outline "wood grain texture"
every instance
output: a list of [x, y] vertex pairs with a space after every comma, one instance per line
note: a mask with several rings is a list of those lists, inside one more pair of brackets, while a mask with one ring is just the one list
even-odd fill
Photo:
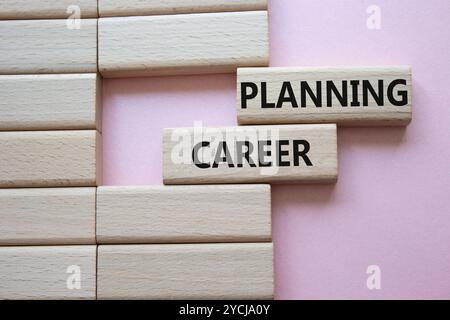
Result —
[[99, 68], [103, 76], [109, 77], [132, 76], [233, 72], [240, 66], [267, 66], [269, 57], [267, 11], [249, 11], [247, 12], [213, 13], [118, 18], [99, 18]]
[[[406, 66], [390, 67], [319, 67], [259, 68], [238, 68], [237, 84], [237, 101], [238, 120], [239, 124], [270, 124], [293, 123], [336, 123], [340, 125], [406, 125], [411, 121], [412, 115], [411, 95], [412, 91], [411, 68]], [[301, 86], [302, 81], [306, 82], [321, 101], [316, 104], [306, 91], [302, 95]], [[375, 91], [377, 99], [381, 98], [382, 101], [377, 101], [368, 90], [369, 86], [366, 80]], [[328, 84], [332, 81], [339, 93], [339, 99]], [[353, 88], [350, 81], [358, 81], [355, 92], [356, 100], [353, 95]], [[292, 88], [292, 95], [289, 94], [289, 89], [282, 90], [283, 84], [288, 85]], [[319, 87], [321, 92], [316, 91], [317, 81], [321, 81]], [[395, 80], [402, 80], [404, 84], [395, 84]], [[256, 89], [251, 87], [251, 83], [256, 84]], [[306, 97], [302, 103], [302, 96]], [[294, 105], [290, 97], [294, 98]], [[345, 91], [348, 97], [345, 100]], [[402, 93], [405, 98], [402, 102]], [[343, 102], [338, 100], [342, 97]], [[380, 80], [382, 84], [379, 88]]]
[[96, 196], [96, 188], [23, 188], [19, 189], [0, 189], [0, 245], [48, 245], [71, 244], [95, 244]]
[[0, 187], [13, 187], [76, 186], [95, 186], [101, 182], [101, 147], [99, 146], [100, 136], [95, 130], [84, 130], [82, 131], [35, 131], [13, 132], [0, 132]]
[[100, 78], [95, 74], [57, 74], [53, 75], [0, 75], [0, 130], [44, 130], [67, 129], [96, 129], [101, 130], [101, 91]]
[[165, 184], [199, 184], [222, 183], [307, 182], [335, 182], [337, 178], [338, 167], [337, 160], [337, 149], [336, 124], [320, 124], [316, 125], [251, 126], [220, 128], [187, 128], [165, 129], [163, 137], [163, 180]]
[[76, 73], [97, 72], [97, 19], [81, 19], [81, 29], [67, 29], [66, 19], [59, 20], [26, 20], [0, 21], [0, 74], [30, 74], [53, 73]]
[[100, 245], [98, 249], [98, 299], [269, 299], [273, 298], [273, 243], [236, 243], [234, 244], [175, 244], [153, 245]]
[[271, 208], [270, 185], [212, 185], [210, 186], [154, 186], [118, 187], [99, 187], [97, 197], [97, 243], [160, 243], [183, 242], [230, 242], [271, 241]]
[[[96, 299], [96, 246], [26, 246], [22, 247], [0, 247], [0, 299], [32, 299], [36, 300], [59, 299]], [[81, 280], [79, 289], [67, 285], [69, 277], [75, 273], [67, 267], [78, 266], [81, 274], [80, 280]], [[73, 284], [70, 278], [68, 284]]]
[[175, 14], [186, 13], [226, 12], [231, 11], [244, 11], [267, 10], [267, 0], [193, 0], [189, 1], [181, 0], [129, 0], [125, 1], [121, 0], [99, 0], [99, 13], [101, 17], [126, 16]]
[[4, 20], [11, 19], [47, 19], [68, 18], [72, 11], [67, 12], [70, 5], [75, 5], [79, 7], [82, 18], [94, 18], [98, 16], [97, 7], [97, 0], [2, 0], [0, 8], [0, 19]]

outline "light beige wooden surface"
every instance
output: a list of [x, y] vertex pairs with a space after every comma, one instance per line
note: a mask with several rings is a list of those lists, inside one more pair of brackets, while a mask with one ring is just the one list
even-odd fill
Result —
[[101, 151], [101, 147], [96, 148], [101, 138], [95, 130], [83, 130], [79, 131], [37, 131], [15, 132], [0, 132], [0, 187], [82, 186], [93, 186], [100, 184], [101, 178]]
[[96, 188], [21, 188], [17, 189], [0, 189], [0, 245], [48, 245], [71, 244], [95, 244], [96, 194]]
[[[96, 295], [96, 246], [26, 246], [22, 247], [0, 247], [0, 299], [34, 299], [38, 300], [53, 299], [95, 299]], [[76, 265], [80, 269], [80, 289], [74, 286], [76, 280], [73, 276], [77, 276]]]
[[150, 15], [167, 14], [193, 13], [212, 12], [240, 11], [257, 10], [267, 10], [267, 0], [191, 0], [189, 1], [183, 0], [104, 0], [99, 0], [99, 13], [101, 17]]
[[96, 129], [101, 130], [101, 91], [100, 78], [95, 74], [54, 74], [50, 75], [0, 75], [0, 130], [39, 130], [70, 129]]
[[210, 186], [135, 186], [99, 187], [97, 195], [97, 242], [102, 243], [161, 243], [184, 242], [226, 242], [271, 241], [271, 206], [270, 185], [212, 185]]
[[[163, 137], [163, 179], [165, 184], [191, 184], [277, 182], [336, 182], [338, 171], [336, 125], [331, 124], [313, 125], [254, 126], [248, 126], [221, 128], [185, 128], [165, 129]], [[250, 142], [253, 147], [253, 151], [249, 153], [249, 159], [255, 166], [251, 167], [249, 163], [243, 156], [248, 147], [241, 145], [246, 141]], [[223, 162], [220, 158], [225, 158], [224, 141], [227, 145], [229, 161]], [[197, 166], [193, 160], [193, 153], [198, 154]], [[278, 144], [280, 140], [286, 140], [288, 145]], [[278, 158], [280, 148], [283, 153], [280, 162]], [[263, 167], [260, 163], [271, 163], [271, 166]], [[271, 146], [263, 145], [263, 141], [270, 141]], [[203, 143], [210, 143], [202, 148], [196, 148]], [[306, 151], [302, 157], [297, 155]], [[295, 146], [296, 141], [303, 142]], [[309, 150], [306, 150], [306, 144], [309, 144]], [[265, 152], [271, 151], [270, 156]], [[300, 151], [295, 155], [294, 150]], [[208, 167], [200, 168], [203, 164]], [[265, 150], [259, 152], [260, 148]], [[239, 162], [242, 166], [238, 167]]]
[[99, 245], [98, 250], [98, 276], [97, 289], [99, 299], [269, 299], [273, 298], [273, 243], [228, 243], [226, 244], [173, 244], [151, 245]]
[[[238, 68], [237, 85], [237, 100], [238, 122], [242, 124], [270, 124], [293, 123], [337, 123], [341, 125], [407, 125], [412, 119], [412, 108], [411, 95], [412, 91], [411, 68], [406, 66], [393, 66], [391, 67], [304, 67], [260, 68]], [[378, 81], [383, 79], [383, 104], [379, 105], [368, 90], [367, 99], [367, 104], [364, 104], [362, 84], [364, 80], [368, 80], [378, 95]], [[328, 107], [327, 92], [327, 81], [332, 81], [342, 96], [343, 88], [347, 88], [347, 104], [344, 108], [334, 93], [331, 94], [330, 107]], [[307, 93], [305, 107], [301, 104], [302, 96], [300, 86], [301, 81], [306, 81], [314, 93], [321, 97], [321, 107], [317, 107]], [[292, 107], [292, 103], [288, 101], [278, 103], [280, 97], [291, 97], [287, 88], [285, 92], [281, 91], [283, 82], [289, 82], [298, 107]], [[407, 91], [407, 104], [398, 106], [393, 105], [386, 94], [390, 91], [396, 100], [402, 100], [399, 91]], [[360, 106], [351, 106], [353, 89], [350, 84], [351, 80], [359, 80], [357, 95]], [[393, 86], [393, 91], [387, 90], [392, 81], [397, 79], [405, 80], [406, 85], [400, 84]], [[274, 107], [267, 108], [267, 104], [264, 104], [262, 83], [266, 83], [266, 102], [275, 104]], [[248, 85], [242, 85], [242, 83], [255, 83], [258, 91], [254, 98], [250, 99], [253, 88]], [[321, 81], [321, 95], [316, 92], [316, 81]], [[245, 99], [241, 92], [244, 87], [249, 98]], [[347, 86], [343, 85], [342, 80], [347, 81]]]
[[103, 76], [113, 77], [199, 73], [235, 72], [238, 66], [267, 66], [269, 58], [267, 11], [250, 11], [243, 12], [189, 14], [137, 17], [99, 18], [99, 68]]
[[80, 29], [68, 29], [66, 19], [57, 19], [55, 20], [26, 20], [0, 21], [0, 74], [30, 74], [53, 73], [84, 73], [97, 71], [97, 19], [82, 19]]
[[97, 11], [97, 0], [1, 0], [0, 13], [0, 19], [4, 20], [11, 19], [48, 19], [67, 18], [71, 16], [72, 10], [67, 11], [70, 6], [75, 5], [79, 7], [81, 15], [81, 18], [94, 18], [98, 16]]

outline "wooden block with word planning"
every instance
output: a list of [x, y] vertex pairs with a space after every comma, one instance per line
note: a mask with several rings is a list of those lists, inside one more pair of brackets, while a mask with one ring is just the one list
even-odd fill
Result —
[[82, 18], [95, 18], [98, 16], [97, 7], [97, 0], [2, 0], [0, 10], [0, 20], [17, 19], [52, 19], [77, 17]]
[[183, 242], [230, 242], [271, 241], [271, 204], [270, 185], [211, 185], [209, 186], [173, 186], [99, 187], [97, 193], [97, 243], [160, 243]]
[[269, 58], [267, 11], [249, 11], [245, 12], [209, 13], [135, 17], [103, 18], [99, 19], [99, 69], [103, 76], [108, 77], [187, 74], [233, 72], [240, 66], [267, 66]]
[[266, 68], [238, 68], [237, 79], [238, 86], [237, 91], [238, 100], [237, 107], [239, 124], [272, 124], [295, 123], [336, 123], [340, 125], [407, 125], [412, 119], [412, 108], [411, 95], [412, 91], [411, 68], [406, 66], [391, 67], [300, 67]]
[[79, 131], [28, 131], [0, 132], [0, 187], [32, 187], [95, 186], [101, 183], [101, 158], [100, 135], [94, 130], [83, 130]]
[[95, 244], [96, 196], [96, 188], [34, 188], [0, 189], [0, 245], [39, 245], [82, 244]]
[[98, 252], [97, 299], [272, 299], [274, 290], [273, 279], [273, 243], [236, 243], [216, 244], [171, 244], [149, 245], [99, 245]]
[[35, 300], [60, 299], [96, 299], [96, 246], [38, 246], [0, 247], [0, 299], [31, 299]]
[[163, 137], [163, 179], [165, 184], [200, 184], [223, 183], [304, 182], [336, 182], [338, 172], [336, 125], [332, 124], [312, 125], [252, 126], [213, 128], [202, 127], [165, 129]]
[[220, 12], [243, 11], [267, 10], [267, 0], [193, 0], [189, 1], [181, 0], [130, 0], [126, 1], [120, 0], [99, 0], [99, 13], [101, 17], [126, 16], [151, 15], [190, 13]]
[[55, 20], [26, 20], [0, 21], [0, 74], [31, 74], [54, 73], [76, 73], [97, 72], [97, 19], [84, 19], [76, 20], [81, 24], [79, 29], [68, 27], [66, 19], [57, 19]]
[[101, 77], [94, 74], [61, 74], [39, 75], [0, 75], [0, 130], [45, 130], [68, 129], [96, 129], [101, 130]]

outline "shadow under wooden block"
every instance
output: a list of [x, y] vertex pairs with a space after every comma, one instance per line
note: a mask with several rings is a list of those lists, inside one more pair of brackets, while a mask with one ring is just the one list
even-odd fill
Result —
[[66, 19], [58, 19], [54, 20], [26, 20], [0, 21], [0, 74], [31, 74], [54, 73], [76, 73], [97, 72], [97, 19], [80, 19], [80, 29], [72, 29], [68, 27]]
[[0, 189], [0, 245], [28, 245], [95, 244], [96, 196], [96, 188], [86, 187], [88, 188], [34, 188]]
[[411, 68], [407, 66], [391, 66], [389, 67], [294, 67], [272, 68], [239, 68], [237, 75], [237, 101], [238, 123], [243, 124], [329, 123], [341, 125], [407, 125], [412, 119], [411, 85]]
[[235, 72], [238, 66], [267, 66], [269, 61], [268, 24], [267, 11], [248, 11], [242, 12], [189, 14], [154, 16], [107, 18], [99, 18], [99, 69], [104, 77], [123, 77], [138, 76]]
[[59, 19], [70, 18], [73, 14], [80, 13], [82, 18], [94, 18], [98, 16], [97, 7], [97, 0], [16, 0], [2, 0], [0, 8], [0, 19], [4, 20], [13, 19]]
[[230, 242], [271, 241], [271, 206], [270, 185], [211, 185], [209, 186], [173, 186], [99, 187], [97, 193], [97, 243], [162, 243], [185, 242]]
[[0, 187], [19, 187], [96, 186], [101, 183], [101, 136], [96, 130], [84, 130], [80, 131], [34, 131], [12, 132], [0, 132]]
[[99, 13], [101, 17], [129, 16], [169, 14], [192, 13], [221, 12], [242, 11], [267, 10], [267, 4], [268, 0], [192, 0], [188, 1], [184, 0], [173, 0], [169, 1], [163, 0], [149, 0], [145, 1], [137, 0], [99, 0]]
[[0, 247], [0, 299], [34, 299], [38, 300], [53, 299], [96, 299], [96, 246], [26, 246], [22, 247]]
[[95, 129], [101, 132], [101, 76], [94, 73], [90, 74], [61, 74], [39, 75], [0, 75], [0, 131], [9, 130], [47, 130], [70, 129]]
[[98, 252], [97, 299], [272, 299], [274, 293], [273, 274], [273, 243], [228, 243], [226, 244], [173, 244], [151, 245], [99, 245]]
[[214, 128], [183, 128], [165, 129], [163, 137], [163, 178], [164, 184], [194, 184], [235, 183], [324, 182], [336, 182], [338, 173], [337, 147], [336, 124], [319, 124], [315, 125], [250, 126]]

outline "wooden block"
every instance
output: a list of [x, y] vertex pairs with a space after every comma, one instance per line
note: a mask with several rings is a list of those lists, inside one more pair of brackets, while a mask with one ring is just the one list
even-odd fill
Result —
[[69, 18], [73, 12], [72, 7], [74, 5], [79, 7], [81, 18], [93, 18], [97, 17], [97, 0], [2, 0], [0, 11], [0, 19], [4, 20], [11, 19], [48, 19]]
[[96, 129], [101, 130], [101, 91], [100, 78], [95, 74], [57, 74], [53, 75], [0, 75], [0, 130], [44, 130], [67, 129]]
[[97, 289], [99, 299], [269, 299], [273, 298], [273, 243], [235, 243], [233, 244], [174, 244], [152, 245], [99, 245], [98, 250], [98, 285]]
[[267, 10], [267, 0], [193, 0], [189, 1], [181, 0], [129, 0], [125, 1], [121, 0], [99, 0], [99, 13], [101, 17], [149, 15], [177, 14], [184, 13], [224, 12], [233, 11]]
[[99, 68], [103, 76], [112, 77], [201, 73], [234, 72], [238, 66], [267, 66], [269, 56], [267, 11], [249, 11], [247, 12], [215, 13], [170, 15], [160, 16], [109, 18], [99, 18]]
[[212, 185], [210, 186], [177, 186], [99, 187], [97, 197], [97, 242], [102, 243], [159, 243], [182, 242], [230, 242], [271, 241], [271, 214], [270, 185]]
[[341, 125], [407, 125], [412, 119], [411, 92], [411, 67], [359, 67], [261, 68], [239, 68], [237, 78], [238, 88], [237, 92], [238, 100], [238, 123], [243, 124], [319, 123], [337, 123]]
[[97, 71], [97, 19], [81, 19], [81, 29], [68, 29], [66, 18], [58, 20], [30, 20], [0, 21], [0, 74], [30, 74], [53, 73], [84, 73]]
[[320, 124], [315, 125], [251, 126], [247, 127], [205, 128], [200, 127], [190, 128], [164, 129], [163, 147], [163, 176], [165, 184], [243, 183], [278, 182], [336, 182], [338, 170], [337, 151], [336, 124]]
[[0, 247], [0, 299], [36, 299], [40, 300], [53, 299], [95, 299], [96, 295], [96, 246], [39, 246], [31, 247], [26, 246], [22, 247]]
[[36, 131], [14, 132], [0, 132], [0, 187], [12, 187], [75, 186], [95, 186], [101, 182], [101, 157], [100, 136], [95, 130], [85, 130], [81, 131]]
[[0, 245], [48, 245], [71, 244], [95, 244], [96, 194], [96, 188], [23, 188], [19, 189], [0, 189]]

